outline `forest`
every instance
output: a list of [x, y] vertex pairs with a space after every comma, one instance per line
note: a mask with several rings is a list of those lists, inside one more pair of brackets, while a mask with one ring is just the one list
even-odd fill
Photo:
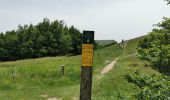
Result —
[[44, 18], [42, 22], [41, 22], [36, 25], [31, 24], [29, 25], [22, 25], [24, 26], [19, 25], [17, 30], [8, 31], [4, 33], [1, 32], [0, 35], [0, 61], [16, 60], [20, 59], [31, 58], [36, 58], [41, 57], [50, 56], [67, 55], [65, 54], [71, 55], [75, 55], [80, 54], [81, 50], [81, 39], [82, 35], [78, 29], [77, 29], [73, 26], [69, 27], [62, 21], [56, 20], [52, 22], [47, 18]]

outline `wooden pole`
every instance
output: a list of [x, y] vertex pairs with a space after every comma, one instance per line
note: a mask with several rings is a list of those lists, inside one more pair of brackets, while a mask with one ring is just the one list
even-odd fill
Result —
[[61, 75], [64, 76], [64, 65], [61, 65]]
[[80, 92], [80, 100], [91, 100], [91, 96], [92, 82], [92, 72], [93, 66], [92, 68], [93, 64], [93, 57], [94, 53], [93, 55], [94, 48], [93, 45], [94, 47], [94, 31], [83, 31], [83, 37], [82, 52], [82, 59], [81, 74]]

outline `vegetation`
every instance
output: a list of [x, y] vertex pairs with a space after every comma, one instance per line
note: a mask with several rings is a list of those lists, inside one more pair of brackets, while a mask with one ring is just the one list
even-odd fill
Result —
[[75, 55], [80, 54], [81, 50], [81, 37], [82, 35], [79, 30], [78, 30], [73, 26], [69, 27], [66, 25], [65, 25], [63, 21], [60, 21], [56, 20], [52, 22], [50, 22], [50, 20], [46, 18], [44, 18], [43, 22], [41, 22], [36, 25], [32, 25], [32, 24], [23, 26], [19, 25], [17, 30], [8, 31], [5, 33], [0, 33], [0, 61], [11, 60], [23, 59], [28, 58], [33, 58], [49, 56], [53, 56], [62, 55], [71, 54]]
[[[151, 66], [157, 69], [168, 76], [163, 75], [159, 76], [155, 75], [151, 75], [149, 76], [139, 72], [139, 71], [136, 72], [132, 74], [128, 74], [125, 76], [128, 80], [130, 82], [134, 83], [138, 86], [140, 87], [141, 91], [136, 95], [139, 100], [169, 100], [170, 96], [170, 82], [169, 78], [170, 72], [170, 18], [166, 18], [164, 17], [162, 22], [157, 24], [156, 26], [158, 27], [157, 29], [153, 29], [153, 31], [151, 32], [140, 41], [138, 45], [138, 54], [139, 58], [140, 58], [147, 61], [151, 64]], [[169, 0], [165, 0], [168, 1], [168, 5], [170, 2]]]
[[[92, 99], [95, 100], [135, 100], [137, 99], [135, 95], [137, 95], [141, 91], [139, 87], [136, 85], [128, 82], [124, 76], [124, 75], [132, 73], [138, 70], [141, 72], [146, 74], [147, 75], [154, 74], [158, 75], [161, 74], [154, 70], [149, 67], [145, 67], [145, 61], [141, 61], [141, 60], [137, 58], [136, 53], [137, 55], [137, 51], [136, 48], [140, 39], [144, 37], [140, 37], [138, 38], [137, 38], [124, 42], [124, 46], [123, 47], [119, 44], [122, 48], [123, 49], [118, 57], [119, 58], [116, 64], [113, 69], [108, 73], [104, 75], [101, 79], [97, 81], [97, 76], [101, 74], [96, 73], [96, 76], [94, 76], [93, 87]], [[116, 50], [112, 52], [116, 52], [120, 51], [120, 49], [116, 49]], [[114, 57], [115, 59], [115, 56]]]
[[[152, 68], [155, 68], [160, 70], [164, 69], [164, 72], [169, 73], [170, 63], [170, 18], [164, 18], [163, 22], [157, 24], [158, 28], [153, 30], [149, 35], [142, 37], [137, 38], [114, 45], [108, 44], [104, 46], [104, 48], [96, 50], [94, 54], [93, 80], [92, 99], [95, 100], [134, 100], [138, 99], [141, 100], [169, 100], [170, 96], [170, 77], [163, 74]], [[64, 100], [75, 100], [79, 99], [79, 95], [81, 56], [64, 56], [39, 58], [35, 59], [21, 60], [10, 62], [0, 62], [0, 98], [4, 100], [17, 100], [21, 99], [28, 100], [45, 100], [53, 97]], [[47, 19], [42, 20], [44, 21], [36, 25], [31, 25], [19, 26], [18, 30], [6, 32], [5, 34], [1, 33], [0, 36], [0, 60], [13, 60], [27, 58], [33, 58], [38, 57], [62, 55], [69, 54], [79, 54], [81, 51], [80, 44], [81, 38], [81, 34], [76, 28], [72, 27], [68, 27], [61, 21], [57, 21], [51, 22]], [[113, 70], [101, 76], [101, 71], [106, 64], [116, 59], [118, 60]], [[63, 64], [65, 65], [65, 74], [66, 75], [62, 76], [60, 71]], [[96, 42], [95, 45], [99, 45]], [[142, 59], [138, 59], [139, 56]]]
[[134, 83], [141, 88], [141, 92], [140, 93], [136, 95], [138, 99], [139, 100], [168, 100], [170, 97], [170, 80], [169, 82], [168, 77], [164, 77], [160, 76], [159, 77], [154, 75], [149, 76], [141, 73], [138, 71], [136, 71], [136, 72], [132, 74], [128, 74], [125, 76], [128, 80], [130, 82]]
[[164, 18], [163, 22], [162, 22], [156, 25], [160, 28], [158, 29], [153, 29], [153, 31], [147, 36], [139, 42], [138, 49], [139, 56], [140, 58], [148, 61], [157, 69], [166, 71], [167, 74], [170, 74], [170, 18]]
[[[21, 60], [10, 62], [1, 62], [0, 65], [0, 98], [4, 100], [10, 100], [8, 99], [16, 100], [20, 99], [29, 100], [45, 100], [52, 97], [61, 98], [64, 100], [68, 100], [79, 99], [80, 74], [81, 56], [72, 56], [70, 57], [62, 56], [60, 57], [50, 57], [34, 59], [25, 60]], [[140, 39], [145, 37], [142, 37], [126, 41], [123, 47], [119, 44], [111, 46], [101, 49], [95, 51], [94, 58], [93, 79], [92, 100], [120, 100], [124, 99], [129, 100], [137, 100], [136, 94], [137, 96], [142, 90], [137, 85], [127, 81], [127, 79], [123, 76], [133, 73], [137, 70], [146, 75], [150, 77], [153, 73], [157, 77], [161, 76], [161, 73], [158, 72], [149, 67], [145, 67], [146, 62], [136, 58], [137, 50], [136, 48]], [[100, 79], [98, 79], [101, 75], [101, 71], [105, 65], [117, 58], [119, 58], [113, 70], [106, 74]], [[65, 66], [65, 76], [61, 76], [60, 70], [60, 66], [64, 64]]]
[[[64, 100], [72, 100], [73, 98], [77, 98], [78, 100], [79, 96], [80, 76], [81, 56], [63, 56], [59, 57], [51, 57], [39, 58], [35, 59], [21, 60], [9, 62], [1, 62], [0, 65], [0, 98], [3, 100], [17, 100], [21, 99], [28, 100], [45, 100], [52, 97], [61, 98]], [[100, 71], [103, 67], [103, 66], [107, 65], [106, 61], [111, 61], [115, 58], [113, 57], [118, 57], [121, 53], [122, 52], [122, 48], [117, 45], [113, 45], [115, 46], [110, 46], [106, 48], [98, 50], [95, 51], [94, 58], [94, 76], [100, 73]], [[65, 74], [63, 77], [60, 72], [61, 66], [61, 65], [65, 64]]]
[[164, 0], [167, 1], [167, 4], [170, 4], [170, 0]]
[[114, 45], [118, 43], [114, 40], [96, 40], [95, 43], [96, 41], [95, 46], [96, 44], [95, 49], [99, 49], [111, 46], [112, 45]]

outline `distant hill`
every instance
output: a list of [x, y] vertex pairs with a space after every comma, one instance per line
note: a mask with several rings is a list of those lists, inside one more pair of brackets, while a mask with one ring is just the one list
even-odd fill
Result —
[[100, 49], [111, 46], [112, 45], [114, 45], [118, 43], [114, 40], [95, 40], [96, 44], [95, 42], [95, 50]]
[[104, 46], [112, 43], [118, 43], [114, 40], [95, 40], [100, 46]]

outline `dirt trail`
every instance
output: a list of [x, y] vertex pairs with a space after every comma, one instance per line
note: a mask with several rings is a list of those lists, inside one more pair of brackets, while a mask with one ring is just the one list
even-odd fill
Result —
[[109, 71], [113, 69], [113, 68], [117, 62], [117, 60], [120, 58], [116, 58], [116, 59], [106, 66], [101, 70], [101, 75], [97, 77], [97, 81], [103, 77], [104, 75], [105, 74], [109, 72]]
[[115, 60], [113, 61], [102, 69], [101, 74], [102, 75], [106, 74], [107, 73], [113, 68], [117, 61], [118, 60]]

